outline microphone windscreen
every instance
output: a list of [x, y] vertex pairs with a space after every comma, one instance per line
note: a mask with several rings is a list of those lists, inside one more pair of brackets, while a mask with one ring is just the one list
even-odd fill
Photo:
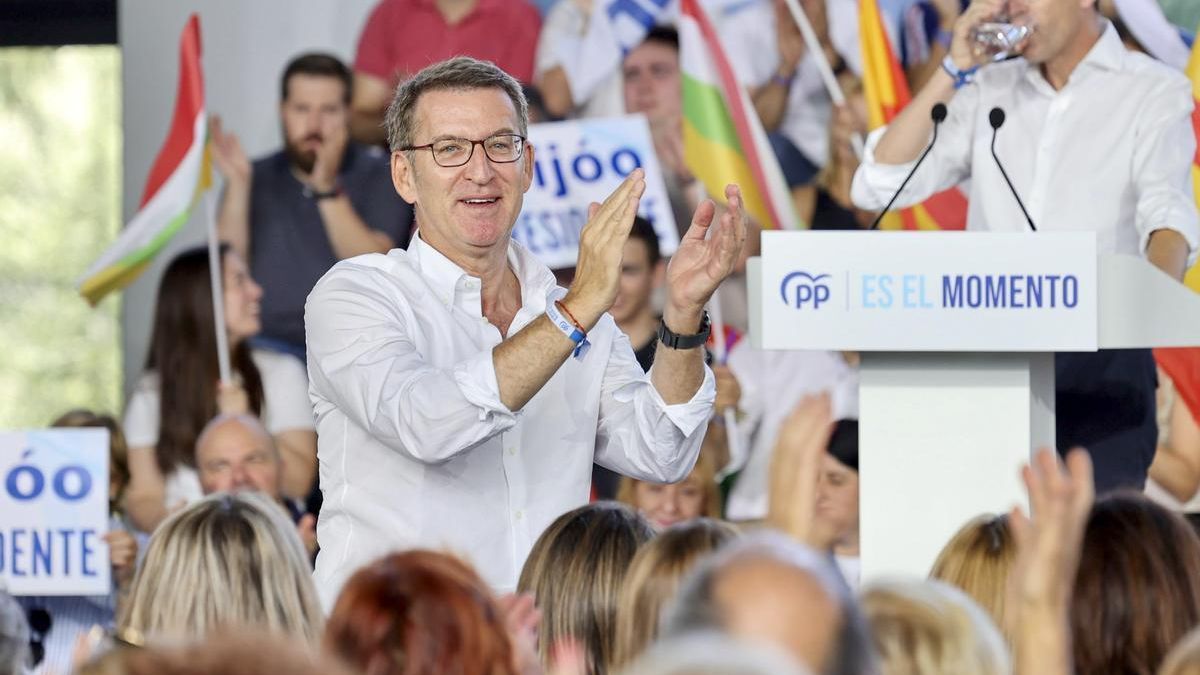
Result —
[[941, 123], [946, 119], [948, 111], [946, 105], [940, 102], [932, 106], [931, 114], [932, 120], [936, 123]]
[[1004, 124], [1006, 116], [1004, 111], [998, 107], [991, 108], [989, 115], [989, 121], [992, 128], [997, 130]]

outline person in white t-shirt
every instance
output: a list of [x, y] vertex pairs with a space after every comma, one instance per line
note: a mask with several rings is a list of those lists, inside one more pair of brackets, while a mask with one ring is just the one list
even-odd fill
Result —
[[292, 356], [251, 348], [246, 341], [258, 332], [260, 287], [251, 279], [244, 261], [228, 247], [222, 246], [224, 305], [231, 364], [235, 374], [234, 383], [220, 383], [207, 250], [197, 249], [180, 254], [165, 270], [157, 300], [152, 341], [146, 369], [136, 385], [125, 411], [124, 427], [129, 447], [130, 484], [125, 499], [126, 510], [135, 527], [151, 532], [171, 510], [202, 498], [202, 489], [196, 472], [194, 445], [206, 423], [218, 414], [250, 413], [261, 417], [283, 455], [284, 495], [299, 498], [309, 493], [316, 470], [316, 440], [304, 366]]

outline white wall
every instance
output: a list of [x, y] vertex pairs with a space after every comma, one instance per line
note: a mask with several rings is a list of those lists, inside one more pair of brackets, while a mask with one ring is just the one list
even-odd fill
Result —
[[[288, 60], [302, 51], [326, 50], [351, 63], [360, 30], [376, 0], [120, 0], [118, 7], [119, 40], [122, 51], [124, 161], [123, 168], [123, 213], [126, 223], [137, 208], [147, 174], [166, 133], [173, 110], [178, 74], [178, 39], [187, 18], [193, 11], [200, 14], [206, 95], [209, 112], [222, 115], [226, 129], [236, 132], [252, 158], [274, 150], [280, 145], [278, 114], [278, 79]], [[126, 395], [144, 364], [153, 315], [157, 282], [165, 265], [178, 250], [204, 242], [203, 209], [199, 207], [188, 224], [158, 257], [150, 269], [124, 292], [121, 312]]]

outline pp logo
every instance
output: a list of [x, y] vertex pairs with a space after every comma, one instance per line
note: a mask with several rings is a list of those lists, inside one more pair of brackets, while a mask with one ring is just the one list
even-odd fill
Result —
[[784, 305], [793, 306], [797, 309], [803, 309], [807, 303], [814, 310], [830, 299], [831, 292], [827, 280], [832, 277], [828, 274], [813, 275], [803, 271], [795, 271], [785, 276], [780, 286], [780, 292]]

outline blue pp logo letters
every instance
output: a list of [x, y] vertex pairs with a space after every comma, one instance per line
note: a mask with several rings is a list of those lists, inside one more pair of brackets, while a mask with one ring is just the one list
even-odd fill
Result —
[[814, 275], [804, 271], [794, 271], [784, 277], [780, 286], [780, 294], [785, 305], [792, 306], [799, 310], [808, 307], [815, 310], [830, 299], [831, 293], [828, 281], [831, 278], [829, 274], [820, 274]]

